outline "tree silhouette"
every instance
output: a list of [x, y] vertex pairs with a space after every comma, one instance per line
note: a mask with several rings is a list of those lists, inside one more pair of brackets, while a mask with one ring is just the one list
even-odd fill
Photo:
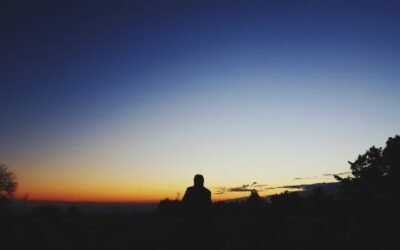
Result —
[[250, 195], [247, 199], [246, 202], [246, 204], [248, 208], [259, 209], [263, 207], [264, 203], [264, 201], [260, 196], [257, 191], [258, 190], [252, 189]]
[[[386, 143], [386, 146], [383, 152], [382, 151], [383, 163], [387, 166], [388, 170], [387, 168], [388, 183], [392, 185], [396, 184], [400, 178], [400, 136], [398, 135], [397, 135], [393, 138], [389, 138]], [[391, 186], [392, 189], [395, 186]]]
[[340, 181], [342, 185], [341, 192], [342, 197], [364, 199], [391, 199], [397, 197], [395, 192], [397, 184], [400, 179], [399, 173], [400, 163], [400, 135], [395, 135], [397, 136], [388, 138], [385, 148], [377, 147], [373, 146], [363, 154], [358, 156], [354, 162], [349, 162], [353, 177], [342, 178], [339, 176], [335, 176], [336, 179]]
[[11, 171], [8, 168], [5, 164], [0, 164], [0, 198], [1, 200], [10, 199], [16, 190], [18, 185], [17, 178], [15, 174]]

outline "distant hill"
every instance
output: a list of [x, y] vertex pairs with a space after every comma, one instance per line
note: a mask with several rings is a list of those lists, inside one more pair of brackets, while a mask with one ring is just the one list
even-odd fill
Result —
[[15, 200], [13, 203], [13, 210], [18, 213], [28, 213], [34, 209], [43, 206], [53, 206], [58, 208], [63, 212], [67, 211], [68, 208], [73, 205], [78, 208], [82, 213], [87, 214], [121, 214], [138, 213], [155, 212], [158, 203], [130, 203], [126, 202], [122, 203], [102, 202], [74, 202], [52, 201], [28, 201], [26, 205], [20, 200]]
[[318, 188], [322, 188], [323, 191], [328, 194], [333, 195], [337, 193], [339, 189], [340, 185], [340, 183], [338, 182], [334, 182], [330, 183], [318, 183], [303, 185], [299, 185], [298, 187], [303, 189], [303, 191], [299, 191], [299, 195], [305, 197], [311, 194], [314, 189]]
[[[284, 186], [281, 188], [294, 189], [303, 189], [300, 191], [296, 191], [300, 196], [305, 197], [309, 196], [315, 188], [322, 188], [323, 191], [328, 194], [333, 195], [337, 193], [339, 189], [340, 184], [339, 182], [335, 182], [327, 183], [322, 183], [304, 184], [296, 185]], [[247, 200], [248, 196], [243, 197], [224, 200], [226, 202], [239, 202]], [[263, 196], [264, 199], [269, 200], [271, 195], [267, 195], [269, 196]]]

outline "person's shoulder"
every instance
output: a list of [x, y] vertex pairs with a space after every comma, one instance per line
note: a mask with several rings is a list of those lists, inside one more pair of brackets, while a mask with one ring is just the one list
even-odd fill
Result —
[[208, 188], [204, 187], [205, 192], [208, 192], [206, 193], [211, 194], [211, 192]]
[[187, 187], [186, 191], [189, 192], [190, 192], [195, 188], [192, 186], [188, 187]]

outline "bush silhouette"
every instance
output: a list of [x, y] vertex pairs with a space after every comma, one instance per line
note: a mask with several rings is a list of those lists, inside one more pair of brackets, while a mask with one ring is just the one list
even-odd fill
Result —
[[16, 190], [18, 185], [17, 178], [15, 174], [11, 171], [8, 168], [5, 164], [0, 164], [0, 199], [10, 199]]
[[0, 213], [4, 213], [9, 212], [10, 208], [9, 207], [9, 202], [17, 188], [18, 184], [16, 175], [11, 171], [9, 169], [5, 164], [0, 164]]

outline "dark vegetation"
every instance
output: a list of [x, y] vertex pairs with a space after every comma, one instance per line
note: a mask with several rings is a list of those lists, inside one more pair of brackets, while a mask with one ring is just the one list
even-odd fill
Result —
[[160, 202], [156, 213], [95, 215], [82, 214], [77, 207], [72, 206], [64, 213], [53, 207], [41, 207], [26, 215], [19, 215], [4, 212], [0, 218], [1, 249], [178, 249], [265, 249], [286, 248], [307, 249], [316, 247], [324, 249], [368, 248], [381, 249], [391, 249], [397, 246], [399, 199], [397, 188], [400, 182], [399, 174], [400, 162], [400, 135], [388, 139], [384, 148], [371, 147], [366, 153], [358, 156], [354, 162], [349, 162], [352, 176], [346, 178], [336, 177], [341, 187], [335, 195], [326, 193], [322, 188], [315, 188], [311, 194], [305, 197], [296, 192], [286, 192], [272, 196], [268, 201], [253, 191], [247, 200], [242, 202], [218, 202], [213, 204], [211, 209], [206, 211], [188, 211], [181, 206], [181, 202], [177, 200], [164, 200]]
[[11, 171], [9, 169], [5, 164], [0, 164], [0, 213], [6, 213], [9, 208], [9, 202], [17, 188], [18, 184], [16, 175]]

